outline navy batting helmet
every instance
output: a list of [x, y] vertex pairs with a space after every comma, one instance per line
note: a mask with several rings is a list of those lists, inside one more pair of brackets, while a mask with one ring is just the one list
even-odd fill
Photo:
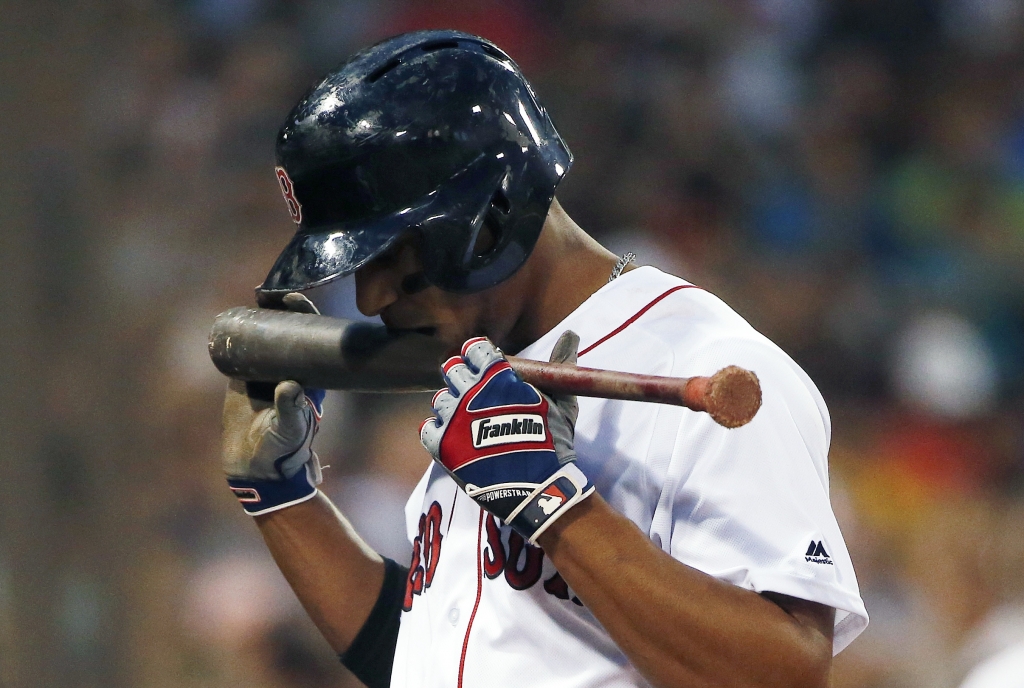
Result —
[[[518, 67], [506, 54], [485, 39], [456, 31], [420, 31], [393, 37], [359, 53], [316, 85], [293, 110], [277, 136], [277, 174], [297, 231], [258, 290], [265, 296], [310, 288], [354, 272], [387, 249], [410, 229], [418, 233], [425, 280], [447, 291], [469, 293], [496, 285], [511, 276], [526, 260], [537, 241], [556, 188], [573, 159]], [[494, 236], [485, 251], [477, 252], [478, 235], [485, 224]]]

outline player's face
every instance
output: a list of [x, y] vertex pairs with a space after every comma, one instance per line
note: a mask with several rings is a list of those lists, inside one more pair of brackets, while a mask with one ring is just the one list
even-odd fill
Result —
[[514, 297], [515, 289], [510, 280], [496, 287], [475, 294], [454, 294], [425, 283], [416, 245], [413, 240], [405, 240], [355, 273], [357, 308], [366, 316], [378, 315], [389, 328], [403, 330], [416, 330], [435, 337], [454, 347], [473, 336], [485, 335], [500, 344], [515, 324], [517, 301]]

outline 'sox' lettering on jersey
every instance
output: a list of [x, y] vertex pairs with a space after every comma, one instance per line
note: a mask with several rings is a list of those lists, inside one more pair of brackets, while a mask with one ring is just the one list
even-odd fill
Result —
[[543, 587], [546, 592], [562, 600], [571, 600], [576, 606], [583, 606], [582, 601], [575, 595], [570, 593], [570, 590], [567, 584], [557, 571], [552, 577], [544, 581]]
[[487, 545], [483, 553], [483, 570], [488, 579], [493, 579], [500, 575], [505, 569], [507, 556], [499, 527], [492, 514], [487, 514], [486, 519]]
[[475, 420], [471, 423], [471, 431], [474, 448], [482, 448], [497, 445], [525, 442], [543, 442], [546, 438], [544, 419], [538, 414], [507, 414]]
[[[527, 590], [540, 581], [543, 567], [544, 553], [542, 549], [529, 544], [515, 531], [509, 531], [507, 547], [502, 539], [501, 529], [493, 515], [487, 514], [486, 521], [487, 545], [482, 552], [484, 576], [492, 580], [504, 574], [505, 581], [513, 590]], [[571, 600], [576, 606], [582, 606], [582, 602], [569, 589], [562, 577], [556, 572], [553, 576], [543, 582], [543, 589], [549, 594], [563, 600]]]

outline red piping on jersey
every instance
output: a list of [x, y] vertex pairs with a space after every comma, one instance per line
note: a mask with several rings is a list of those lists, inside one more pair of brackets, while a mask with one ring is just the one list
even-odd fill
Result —
[[650, 309], [663, 299], [676, 291], [687, 288], [701, 288], [694, 285], [678, 285], [666, 291], [655, 298], [617, 328], [597, 341], [578, 353], [578, 357], [584, 355], [622, 331], [627, 327], [634, 322]]
[[475, 603], [467, 625], [460, 661], [458, 679], [458, 688], [462, 688], [463, 684], [463, 675], [468, 644], [469, 639], [475, 617], [480, 603], [482, 592], [482, 582], [483, 578], [482, 569], [482, 553], [481, 548], [484, 517], [484, 511], [481, 507], [478, 528], [477, 569], [477, 590]]

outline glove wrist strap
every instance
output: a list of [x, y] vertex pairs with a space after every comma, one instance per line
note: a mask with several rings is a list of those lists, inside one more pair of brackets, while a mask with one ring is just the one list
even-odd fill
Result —
[[315, 496], [317, 481], [310, 466], [312, 462], [308, 462], [290, 478], [279, 481], [252, 481], [241, 478], [229, 477], [227, 480], [229, 487], [238, 499], [246, 513], [252, 516], [262, 515], [304, 502]]
[[509, 515], [506, 522], [531, 544], [536, 544], [537, 539], [559, 518], [572, 507], [595, 492], [595, 488], [583, 472], [573, 463], [568, 463], [542, 484]]

